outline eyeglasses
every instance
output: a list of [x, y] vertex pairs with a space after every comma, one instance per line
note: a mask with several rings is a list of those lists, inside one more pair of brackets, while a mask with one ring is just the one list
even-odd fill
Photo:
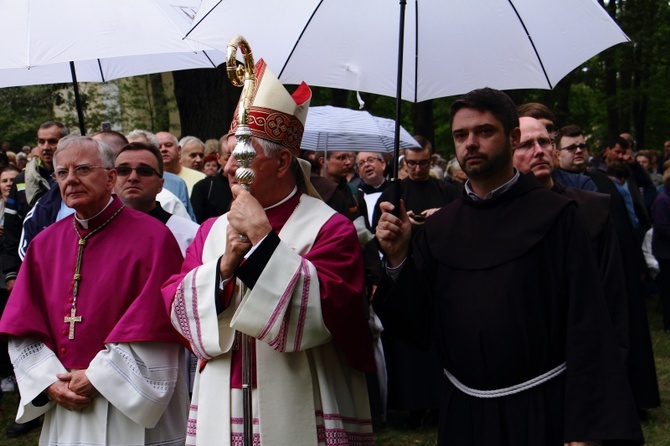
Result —
[[160, 175], [154, 168], [147, 166], [142, 166], [134, 168], [127, 166], [119, 166], [115, 168], [119, 177], [125, 177], [130, 175], [132, 171], [136, 172], [138, 176], [143, 177], [151, 177], [154, 175], [160, 177]]
[[[102, 166], [80, 165], [71, 169], [76, 178], [80, 178], [85, 177], [89, 175], [96, 169], [103, 169], [110, 170]], [[64, 181], [69, 175], [70, 169], [57, 169], [52, 176], [56, 181]]]
[[424, 168], [428, 166], [430, 162], [430, 160], [422, 160], [418, 161], [412, 160], [406, 160], [406, 163], [408, 167], [413, 168], [417, 166], [419, 166], [422, 168]]
[[58, 143], [59, 139], [54, 138], [46, 139], [38, 138], [37, 142], [38, 142], [39, 145], [49, 144], [47, 145], [55, 145]]
[[552, 143], [551, 139], [547, 138], [538, 138], [536, 139], [531, 139], [520, 143], [516, 150], [532, 150], [537, 142], [538, 146], [539, 145], [542, 150], [545, 150], [551, 147]]
[[358, 161], [357, 164], [358, 167], [362, 167], [366, 164], [373, 164], [374, 162], [379, 160], [379, 158], [373, 157], [369, 157], [365, 159]]
[[585, 143], [582, 143], [578, 144], [574, 144], [561, 148], [561, 150], [565, 150], [571, 152], [576, 150], [577, 149], [584, 151], [588, 149], [588, 145]]

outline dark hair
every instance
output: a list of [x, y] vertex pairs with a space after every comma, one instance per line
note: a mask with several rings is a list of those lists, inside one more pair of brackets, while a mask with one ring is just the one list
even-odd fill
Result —
[[616, 177], [617, 178], [623, 180], [627, 179], [630, 174], [630, 169], [628, 165], [625, 161], [619, 160], [615, 160], [607, 165], [607, 175]]
[[555, 142], [556, 144], [556, 148], [560, 150], [561, 146], [560, 142], [563, 137], [571, 137], [584, 136], [584, 132], [579, 126], [575, 125], [568, 125], [559, 129], [556, 138]]
[[622, 137], [617, 135], [618, 136], [614, 136], [610, 137], [609, 142], [607, 146], [607, 148], [612, 149], [618, 144], [622, 149], [627, 150], [629, 147], [628, 141], [626, 139]]
[[529, 103], [523, 104], [517, 107], [519, 117], [531, 117], [537, 119], [546, 119], [550, 121], [555, 124], [556, 122], [555, 116], [549, 108], [543, 104], [535, 102], [531, 102]]
[[516, 106], [510, 97], [502, 91], [493, 89], [487, 87], [471, 91], [455, 101], [450, 108], [450, 124], [453, 125], [453, 120], [456, 113], [464, 108], [469, 108], [477, 110], [490, 112], [494, 117], [500, 121], [506, 136], [509, 136], [512, 130], [519, 127], [519, 118]]
[[157, 148], [151, 144], [147, 144], [140, 142], [133, 142], [124, 146], [118, 153], [117, 158], [122, 153], [126, 151], [137, 151], [144, 150], [148, 151], [152, 153], [156, 159], [158, 163], [158, 169], [159, 177], [162, 178], [164, 171], [164, 167], [161, 153], [158, 148]]
[[62, 138], [68, 135], [69, 131], [67, 127], [63, 124], [57, 121], [46, 121], [40, 125], [39, 130], [44, 130], [55, 126], [59, 128], [60, 137]]
[[434, 154], [434, 148], [432, 144], [428, 139], [421, 135], [414, 135], [413, 137], [421, 147], [420, 149], [417, 149], [413, 147], [410, 147], [409, 150], [416, 151], [422, 151], [428, 148], [431, 155]]
[[20, 173], [22, 171], [15, 165], [11, 164], [6, 167], [0, 170], [0, 174], [4, 172], [12, 171]]

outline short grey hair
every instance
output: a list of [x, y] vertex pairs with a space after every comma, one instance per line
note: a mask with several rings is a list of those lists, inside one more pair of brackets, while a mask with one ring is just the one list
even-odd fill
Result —
[[263, 150], [266, 157], [271, 158], [276, 158], [281, 150], [285, 149], [291, 151], [288, 148], [279, 144], [265, 139], [259, 138], [254, 137]]
[[59, 140], [54, 156], [55, 159], [60, 152], [64, 151], [74, 146], [79, 146], [92, 144], [96, 147], [102, 167], [112, 169], [115, 167], [115, 151], [107, 144], [100, 140], [94, 139], [88, 136], [73, 135], [69, 135]]
[[157, 149], [160, 148], [160, 144], [155, 134], [146, 130], [134, 129], [125, 137], [128, 139], [140, 137], [144, 138], [148, 143], [156, 147]]
[[182, 151], [186, 144], [193, 142], [194, 142], [198, 143], [202, 148], [204, 152], [205, 149], [205, 145], [203, 141], [198, 138], [194, 136], [185, 136], [177, 143]]

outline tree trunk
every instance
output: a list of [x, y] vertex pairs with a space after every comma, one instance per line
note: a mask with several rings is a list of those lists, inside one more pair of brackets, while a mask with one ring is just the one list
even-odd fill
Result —
[[412, 121], [414, 132], [414, 134], [423, 136], [431, 142], [436, 152], [438, 148], [435, 141], [435, 131], [433, 111], [433, 102], [431, 99], [426, 101], [412, 104]]
[[182, 136], [193, 135], [204, 141], [212, 138], [217, 139], [227, 133], [242, 89], [233, 86], [227, 76], [224, 64], [215, 69], [202, 69], [186, 70], [173, 72], [175, 97], [177, 102], [181, 124]]

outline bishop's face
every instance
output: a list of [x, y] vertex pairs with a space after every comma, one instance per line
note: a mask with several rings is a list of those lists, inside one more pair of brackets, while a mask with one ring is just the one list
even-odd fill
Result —
[[78, 217], [82, 219], [87, 219], [94, 216], [107, 206], [116, 181], [116, 170], [103, 167], [98, 151], [97, 145], [91, 141], [82, 141], [82, 142], [60, 151], [54, 159], [55, 172], [63, 201], [69, 207], [75, 209]]

